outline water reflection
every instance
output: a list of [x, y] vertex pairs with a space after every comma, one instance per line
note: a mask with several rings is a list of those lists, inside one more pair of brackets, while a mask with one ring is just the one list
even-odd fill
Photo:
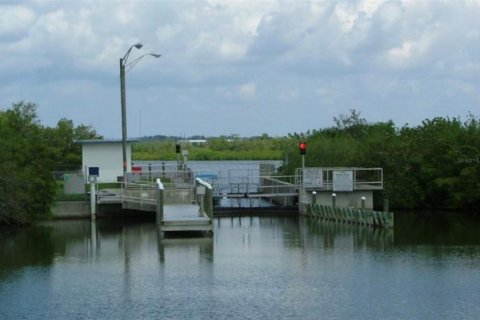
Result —
[[152, 249], [157, 253], [159, 263], [167, 263], [169, 259], [177, 259], [182, 256], [189, 256], [192, 261], [214, 262], [214, 247], [220, 247], [239, 240], [246, 247], [258, 244], [258, 241], [268, 241], [272, 238], [281, 242], [284, 248], [313, 248], [326, 251], [332, 251], [338, 248], [350, 248], [355, 251], [366, 249], [381, 251], [394, 247], [429, 246], [433, 248], [449, 246], [480, 246], [480, 219], [476, 217], [447, 214], [415, 215], [410, 214], [397, 214], [394, 229], [376, 229], [353, 225], [320, 221], [303, 217], [289, 217], [257, 216], [216, 218], [214, 222], [216, 230], [212, 238], [195, 235], [167, 237], [158, 232], [153, 220], [102, 220], [92, 221], [86, 220], [74, 221], [70, 220], [47, 222], [34, 226], [23, 228], [0, 228], [0, 270], [6, 271], [31, 266], [48, 266], [62, 260], [73, 260], [83, 263], [89, 263], [115, 259], [123, 262], [124, 271], [128, 273], [134, 260], [143, 255], [151, 255]]
[[327, 250], [333, 250], [337, 245], [342, 247], [349, 246], [355, 250], [359, 250], [367, 248], [382, 251], [393, 246], [394, 244], [394, 232], [392, 229], [374, 228], [351, 224], [313, 220], [300, 225], [308, 230], [303, 231], [303, 238], [306, 240], [318, 238], [322, 239], [321, 248]]
[[212, 263], [214, 259], [214, 249], [212, 237], [199, 235], [194, 233], [190, 234], [179, 234], [171, 236], [165, 235], [157, 231], [159, 261], [163, 264], [169, 260], [175, 260], [181, 257], [185, 260], [189, 260], [191, 264], [196, 264], [205, 262]]
[[52, 264], [56, 252], [62, 252], [62, 245], [57, 245], [52, 236], [52, 228], [43, 228], [27, 227], [25, 228], [0, 228], [0, 270], [15, 270], [21, 267], [32, 266], [47, 266]]
[[480, 245], [480, 217], [477, 215], [472, 215], [449, 213], [440, 213], [397, 213], [395, 216], [395, 225], [394, 229], [396, 246], [428, 245], [429, 246], [465, 246]]
[[407, 216], [397, 219], [395, 230], [377, 229], [320, 221], [303, 217], [239, 216], [214, 219], [215, 231], [212, 237], [184, 236], [162, 236], [152, 220], [53, 221], [27, 228], [0, 230], [0, 319], [85, 319], [98, 318], [105, 319], [142, 318], [197, 319], [292, 318], [316, 319], [320, 314], [327, 318], [377, 319], [382, 318], [410, 319], [477, 318], [480, 309], [476, 303], [480, 298], [478, 264], [480, 249], [475, 232], [479, 225], [476, 219], [454, 221], [438, 219], [438, 224]]

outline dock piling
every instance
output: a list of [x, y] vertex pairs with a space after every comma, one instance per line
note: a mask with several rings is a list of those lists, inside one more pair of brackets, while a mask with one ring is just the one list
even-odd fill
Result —
[[90, 186], [90, 205], [91, 219], [94, 220], [95, 220], [96, 216], [96, 189], [95, 182], [93, 181], [91, 181]]
[[164, 187], [159, 178], [157, 178], [156, 182], [157, 186], [156, 195], [156, 216], [157, 226], [161, 226], [162, 222], [164, 219], [164, 205], [163, 207], [164, 201]]

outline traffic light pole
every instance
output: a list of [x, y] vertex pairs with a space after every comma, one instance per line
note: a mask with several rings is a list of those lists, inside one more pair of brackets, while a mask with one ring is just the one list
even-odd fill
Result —
[[304, 172], [305, 166], [305, 154], [302, 154], [301, 156], [302, 164], [301, 169], [302, 167], [302, 188], [304, 184], [305, 170]]
[[307, 149], [307, 144], [303, 141], [301, 142], [300, 142], [298, 146], [299, 146], [299, 151], [300, 151], [302, 166], [301, 164], [302, 172], [302, 188], [304, 185], [304, 177], [305, 161], [305, 157]]

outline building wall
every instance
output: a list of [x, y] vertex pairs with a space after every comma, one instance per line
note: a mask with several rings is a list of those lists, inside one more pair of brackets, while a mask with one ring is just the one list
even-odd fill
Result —
[[[122, 143], [115, 142], [117, 143], [90, 143], [82, 144], [82, 167], [88, 177], [88, 167], [99, 167], [99, 173], [98, 182], [113, 182], [117, 181], [117, 177], [123, 175], [123, 168]], [[127, 171], [130, 171], [131, 165], [131, 143], [127, 143]]]

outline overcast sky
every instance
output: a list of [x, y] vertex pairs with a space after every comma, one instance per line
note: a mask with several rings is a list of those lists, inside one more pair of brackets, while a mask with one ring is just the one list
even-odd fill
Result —
[[353, 1], [178, 1], [0, 1], [0, 108], [4, 109], [21, 100], [37, 103], [41, 123], [53, 127], [61, 117], [92, 126], [107, 138], [121, 138], [119, 60], [133, 43], [141, 42], [144, 48], [132, 51], [129, 61], [149, 52], [162, 53], [161, 59], [145, 56], [127, 75], [128, 137], [143, 135], [230, 135], [252, 136], [265, 133], [276, 136], [333, 126], [333, 117], [357, 108], [368, 121], [394, 121], [398, 126], [419, 124], [423, 119], [437, 116], [466, 117], [470, 111], [479, 116], [480, 96], [480, 1], [389, 1], [375, 0]]

